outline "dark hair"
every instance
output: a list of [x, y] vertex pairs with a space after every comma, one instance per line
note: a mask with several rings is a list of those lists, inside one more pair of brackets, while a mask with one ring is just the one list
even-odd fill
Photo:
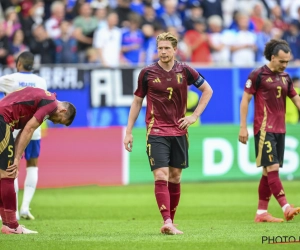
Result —
[[67, 126], [71, 125], [76, 115], [76, 109], [74, 105], [72, 103], [64, 101], [65, 102], [62, 102], [64, 106], [67, 110], [65, 114], [66, 117], [69, 121], [70, 122], [65, 125]]
[[277, 56], [280, 50], [285, 51], [283, 52], [287, 53], [291, 52], [291, 50], [288, 43], [284, 40], [278, 39], [272, 39], [267, 43], [266, 43], [264, 52], [265, 58], [270, 61], [271, 61], [271, 59], [272, 55]]
[[18, 57], [16, 61], [16, 65], [17, 65], [19, 61], [20, 61], [23, 67], [26, 71], [31, 71], [33, 68], [34, 60], [34, 56], [31, 52], [27, 51], [22, 53], [18, 56]]

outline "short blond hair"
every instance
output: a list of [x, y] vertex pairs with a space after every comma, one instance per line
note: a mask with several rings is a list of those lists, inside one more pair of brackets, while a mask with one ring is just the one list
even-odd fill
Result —
[[159, 34], [156, 39], [156, 44], [158, 47], [158, 42], [163, 41], [170, 41], [172, 45], [173, 48], [177, 48], [178, 41], [177, 37], [176, 37], [172, 34], [169, 32], [166, 32]]

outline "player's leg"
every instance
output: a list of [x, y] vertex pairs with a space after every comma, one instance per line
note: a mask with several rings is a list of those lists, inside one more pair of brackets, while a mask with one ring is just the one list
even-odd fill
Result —
[[[170, 157], [170, 165], [169, 172], [168, 187], [170, 195], [170, 202], [171, 216], [172, 222], [174, 222], [174, 218], [179, 204], [181, 192], [181, 182], [180, 184], [181, 179], [182, 169], [187, 168], [188, 166], [188, 141], [187, 134], [183, 136], [178, 136], [172, 137], [172, 147]], [[177, 229], [177, 234], [182, 234], [183, 232]]]
[[180, 198], [181, 190], [181, 184], [180, 184], [182, 169], [184, 169], [188, 167], [188, 140], [186, 135], [182, 136], [180, 136], [172, 137], [172, 148], [170, 156], [170, 166], [169, 183], [169, 187], [171, 207], [171, 218], [173, 222], [175, 215]]
[[23, 234], [38, 233], [30, 230], [24, 227], [19, 225], [16, 216], [16, 209], [17, 209], [15, 188], [14, 183], [15, 176], [9, 176], [9, 172], [6, 172], [7, 166], [13, 162], [14, 158], [14, 141], [10, 128], [6, 123], [2, 122], [0, 117], [0, 172], [1, 186], [0, 190], [1, 194], [1, 198], [0, 207], [2, 203], [3, 209], [1, 212], [3, 216], [3, 225], [0, 231], [5, 234]]
[[176, 234], [175, 230], [173, 226], [170, 214], [170, 197], [168, 187], [169, 165], [170, 143], [167, 137], [153, 136], [149, 135], [147, 142], [147, 150], [146, 150], [150, 165], [152, 171], [154, 176], [155, 186], [154, 190], [155, 196], [157, 202], [158, 208], [164, 221], [164, 225], [162, 226], [161, 231], [164, 234]]
[[[273, 178], [274, 179], [273, 183], [279, 183], [278, 180], [280, 181], [280, 184], [276, 184], [278, 185], [277, 189], [277, 193], [278, 201], [283, 210], [286, 221], [290, 221], [291, 220], [297, 215], [300, 213], [300, 207], [294, 207], [289, 204], [286, 198], [283, 186], [279, 177], [279, 171], [271, 171], [269, 172], [268, 173], [268, 177], [269, 179]], [[279, 163], [278, 169], [283, 167], [284, 154], [285, 142], [285, 134], [275, 134], [275, 138], [277, 142], [276, 147], [277, 154], [277, 158]]]
[[1, 188], [1, 198], [0, 207], [2, 207], [1, 212], [3, 222], [3, 226], [1, 230], [3, 232], [4, 227], [7, 226], [11, 228], [17, 228], [19, 225], [16, 218], [16, 198], [14, 186], [14, 182], [15, 176], [9, 176], [7, 171], [6, 173], [6, 168], [13, 162], [14, 158], [14, 142], [13, 137], [10, 131], [10, 127], [6, 124], [0, 121], [0, 174], [1, 184], [0, 182]]
[[21, 207], [20, 212], [21, 217], [27, 219], [31, 220], [35, 219], [33, 215], [30, 212], [30, 204], [33, 198], [36, 188], [38, 180], [38, 159], [40, 151], [40, 140], [31, 140], [27, 147], [25, 151], [26, 165], [26, 176], [24, 184], [24, 190], [22, 203]]
[[[270, 182], [268, 176], [268, 167], [263, 167], [263, 172], [260, 181], [258, 189], [258, 195], [259, 199], [258, 203], [258, 207], [255, 218], [255, 222], [283, 222], [283, 219], [273, 217], [272, 215], [267, 212], [268, 208], [269, 201], [272, 194], [272, 191], [270, 186]], [[274, 139], [271, 133], [267, 133], [261, 130], [255, 137], [255, 141], [256, 161], [257, 167], [267, 166], [271, 165], [274, 160], [274, 156], [275, 152], [272, 146]]]

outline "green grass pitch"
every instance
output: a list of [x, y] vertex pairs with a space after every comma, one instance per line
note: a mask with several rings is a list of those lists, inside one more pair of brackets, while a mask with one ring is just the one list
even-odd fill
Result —
[[[153, 185], [134, 185], [115, 187], [101, 187], [95, 186], [58, 189], [37, 190], [32, 206], [32, 212], [37, 218], [33, 221], [19, 221], [30, 229], [39, 231], [38, 235], [6, 235], [0, 234], [0, 249], [30, 250], [34, 249], [43, 250], [51, 249], [82, 250], [92, 249], [99, 250], [190, 250], [199, 249], [203, 250], [218, 249], [299, 249], [300, 243], [286, 244], [262, 244], [262, 237], [291, 236], [296, 237], [299, 241], [300, 233], [300, 215], [291, 222], [277, 223], [265, 223], [255, 224], [253, 220], [257, 205], [257, 182], [219, 182], [217, 183], [183, 183], [181, 201], [177, 213], [175, 222], [180, 230], [184, 231], [184, 235], [167, 236], [159, 234], [162, 221], [156, 204], [153, 192]], [[300, 205], [299, 184], [297, 180], [290, 182], [283, 182], [288, 199], [291, 204]], [[268, 210], [275, 216], [283, 217], [283, 213], [273, 197]]]

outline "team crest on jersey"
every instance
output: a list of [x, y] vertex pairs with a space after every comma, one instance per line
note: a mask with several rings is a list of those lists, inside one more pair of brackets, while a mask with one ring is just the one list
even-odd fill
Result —
[[246, 82], [246, 86], [245, 84], [246, 88], [250, 88], [252, 84], [251, 78], [250, 80], [249, 78]]
[[176, 76], [177, 76], [177, 80], [178, 84], [181, 84], [183, 79], [182, 74], [181, 73], [177, 73]]
[[284, 85], [285, 84], [286, 86], [287, 81], [285, 77], [282, 77], [282, 81]]

